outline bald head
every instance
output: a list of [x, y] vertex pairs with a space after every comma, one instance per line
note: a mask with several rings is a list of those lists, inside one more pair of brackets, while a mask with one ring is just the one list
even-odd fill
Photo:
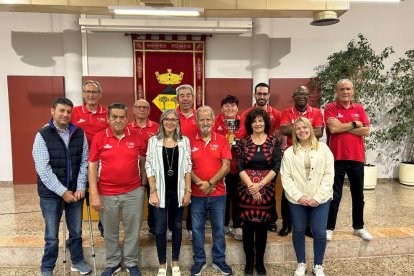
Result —
[[300, 86], [294, 90], [292, 97], [295, 104], [296, 109], [299, 111], [304, 112], [308, 103], [309, 95], [309, 89], [305, 86]]

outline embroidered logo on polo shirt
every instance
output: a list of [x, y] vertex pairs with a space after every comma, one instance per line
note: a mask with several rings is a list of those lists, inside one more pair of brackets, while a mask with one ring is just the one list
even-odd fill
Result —
[[340, 113], [338, 113], [337, 118], [343, 118], [345, 116]]
[[126, 142], [127, 147], [131, 149], [133, 149], [135, 145], [135, 143], [133, 142]]
[[221, 131], [222, 130], [224, 129], [220, 126], [222, 125], [218, 126], [217, 130]]
[[195, 147], [191, 149], [191, 152], [195, 152], [199, 150], [199, 148]]
[[210, 144], [210, 148], [213, 152], [214, 151], [218, 150], [218, 144]]
[[109, 144], [105, 144], [103, 148], [105, 149], [109, 149], [113, 147]]
[[77, 123], [77, 124], [85, 122], [86, 121], [82, 118], [80, 118], [78, 122]]
[[106, 122], [106, 118], [97, 118], [97, 120], [102, 122]]

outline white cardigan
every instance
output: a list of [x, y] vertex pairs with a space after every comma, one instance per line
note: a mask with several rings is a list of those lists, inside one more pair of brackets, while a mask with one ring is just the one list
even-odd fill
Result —
[[[145, 166], [146, 172], [148, 177], [154, 176], [160, 205], [160, 208], [165, 208], [165, 192], [166, 194], [165, 181], [164, 168], [162, 152], [163, 150], [163, 140], [159, 140], [156, 136], [152, 136], [149, 140], [147, 149]], [[181, 207], [182, 205], [182, 199], [185, 193], [185, 173], [191, 173], [192, 165], [189, 139], [183, 135], [183, 138], [177, 142], [179, 156], [178, 157], [178, 173], [177, 194], [178, 206]]]
[[320, 204], [325, 203], [333, 197], [334, 167], [334, 158], [329, 148], [326, 144], [319, 142], [318, 150], [310, 150], [309, 155], [310, 155], [311, 169], [308, 177], [306, 177], [305, 163], [304, 161], [305, 155], [304, 150], [300, 147], [295, 155], [293, 151], [293, 146], [289, 147], [284, 153], [280, 172], [281, 176], [282, 185], [286, 193], [286, 197], [291, 203], [298, 204], [298, 200], [304, 195], [310, 196], [316, 200]]

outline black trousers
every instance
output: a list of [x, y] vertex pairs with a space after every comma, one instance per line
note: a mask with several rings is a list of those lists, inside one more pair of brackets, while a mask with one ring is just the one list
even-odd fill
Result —
[[284, 228], [288, 227], [292, 227], [292, 221], [291, 214], [289, 208], [288, 201], [285, 194], [285, 193], [284, 189], [282, 193], [281, 204], [281, 213], [283, 221], [283, 223], [282, 223]]
[[267, 239], [267, 231], [268, 233], [267, 227], [268, 223], [260, 222], [248, 222], [244, 221], [242, 226], [243, 232], [243, 246], [246, 258], [246, 262], [253, 261], [255, 256], [256, 263], [263, 263], [266, 245]]
[[333, 189], [333, 199], [330, 204], [329, 214], [328, 218], [327, 229], [331, 231], [335, 229], [339, 207], [342, 196], [343, 186], [345, 174], [347, 174], [350, 182], [350, 189], [352, 200], [352, 224], [354, 229], [362, 229], [364, 225], [364, 220], [363, 216], [364, 208], [364, 195], [363, 191], [364, 183], [364, 166], [363, 162], [343, 160], [339, 160], [334, 163], [335, 173]]
[[[225, 178], [225, 182], [227, 194], [226, 201], [225, 225], [225, 226], [229, 226], [230, 220], [230, 218], [232, 218], [233, 224], [232, 223], [233, 228], [240, 228], [241, 226], [240, 212], [238, 204], [238, 186], [239, 180], [240, 178], [238, 173], [233, 173], [235, 174], [227, 174]], [[230, 214], [230, 204], [231, 206], [231, 217]]]

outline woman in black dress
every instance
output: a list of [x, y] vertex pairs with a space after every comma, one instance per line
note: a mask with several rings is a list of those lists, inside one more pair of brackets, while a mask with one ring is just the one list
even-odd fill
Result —
[[[267, 112], [260, 108], [255, 108], [248, 113], [245, 120], [244, 125], [248, 135], [241, 139], [237, 151], [237, 164], [240, 177], [241, 180], [238, 187], [240, 214], [243, 224], [243, 245], [246, 257], [245, 276], [253, 275], [253, 268], [255, 267], [258, 275], [266, 275], [266, 270], [263, 263], [267, 239], [267, 228], [269, 221], [271, 208], [275, 208], [274, 204], [275, 192], [275, 178], [280, 168], [281, 158], [280, 144], [277, 138], [269, 134], [271, 126], [270, 118]], [[254, 251], [256, 254], [255, 265], [254, 264]]]

